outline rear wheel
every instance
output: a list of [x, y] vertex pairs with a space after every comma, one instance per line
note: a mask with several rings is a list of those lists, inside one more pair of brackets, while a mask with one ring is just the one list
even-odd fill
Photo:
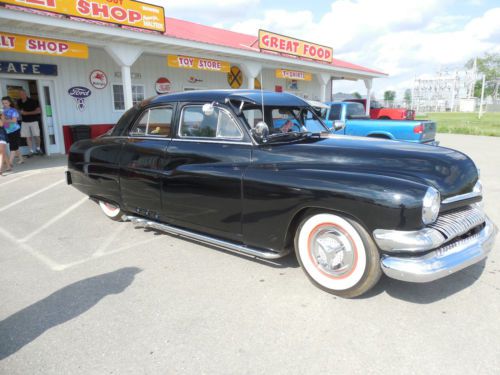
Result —
[[124, 213], [118, 205], [115, 205], [107, 202], [101, 201], [99, 201], [99, 205], [104, 214], [111, 219], [117, 221], [123, 221], [123, 217]]
[[353, 220], [332, 213], [321, 213], [306, 218], [298, 227], [295, 238], [295, 249], [298, 260], [304, 271], [311, 281], [322, 289], [336, 295], [349, 298], [359, 296], [373, 287], [379, 280], [381, 272], [378, 249], [364, 228], [358, 223]]

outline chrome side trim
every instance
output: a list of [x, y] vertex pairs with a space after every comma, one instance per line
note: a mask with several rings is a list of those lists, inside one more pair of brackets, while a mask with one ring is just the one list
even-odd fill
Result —
[[421, 283], [433, 281], [463, 269], [484, 259], [493, 248], [495, 237], [498, 231], [495, 225], [486, 217], [485, 227], [477, 234], [465, 239], [437, 249], [434, 251], [419, 257], [407, 257], [383, 255], [381, 261], [381, 267], [384, 273], [391, 278], [409, 282], [416, 282]]
[[177, 235], [211, 245], [216, 247], [241, 253], [248, 255], [270, 260], [273, 259], [277, 259], [287, 255], [290, 251], [275, 252], [253, 248], [218, 239], [212, 237], [176, 227], [154, 221], [148, 219], [135, 216], [126, 215], [125, 220], [130, 221], [137, 226], [156, 229], [167, 233]]
[[467, 193], [450, 197], [443, 200], [442, 203], [442, 204], [446, 204], [453, 203], [459, 201], [473, 198], [478, 197], [482, 195], [481, 192], [473, 191], [468, 193]]

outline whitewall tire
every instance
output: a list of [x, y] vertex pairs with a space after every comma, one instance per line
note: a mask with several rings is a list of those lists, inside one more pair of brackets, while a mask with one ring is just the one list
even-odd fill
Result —
[[117, 221], [123, 221], [123, 217], [124, 213], [119, 206], [106, 202], [103, 201], [99, 201], [99, 205], [104, 214], [111, 219]]
[[295, 238], [295, 249], [298, 260], [305, 273], [314, 284], [331, 293], [345, 297], [354, 297], [362, 294], [374, 286], [380, 278], [381, 273], [378, 249], [364, 228], [358, 223], [350, 219], [329, 213], [319, 213], [305, 219], [298, 227]]

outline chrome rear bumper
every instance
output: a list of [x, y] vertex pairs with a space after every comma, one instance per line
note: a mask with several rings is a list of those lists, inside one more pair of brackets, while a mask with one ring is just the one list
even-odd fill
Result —
[[383, 255], [381, 259], [381, 266], [384, 273], [388, 276], [392, 278], [404, 281], [421, 283], [433, 281], [463, 269], [484, 259], [492, 249], [494, 244], [494, 240], [498, 230], [494, 224], [486, 217], [484, 228], [478, 233], [466, 239], [443, 246], [422, 256], [411, 256]]

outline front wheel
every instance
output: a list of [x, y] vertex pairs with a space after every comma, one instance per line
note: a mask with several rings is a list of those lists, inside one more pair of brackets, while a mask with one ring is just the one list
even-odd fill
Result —
[[366, 230], [358, 223], [353, 220], [330, 213], [321, 213], [306, 218], [298, 227], [295, 238], [295, 250], [299, 263], [310, 280], [322, 289], [333, 294], [349, 298], [359, 296], [373, 287], [378, 281], [381, 275], [380, 261], [378, 250]]
[[116, 205], [106, 202], [100, 200], [99, 202], [98, 202], [101, 209], [106, 216], [115, 221], [123, 221], [124, 212], [121, 209], [118, 205]]

